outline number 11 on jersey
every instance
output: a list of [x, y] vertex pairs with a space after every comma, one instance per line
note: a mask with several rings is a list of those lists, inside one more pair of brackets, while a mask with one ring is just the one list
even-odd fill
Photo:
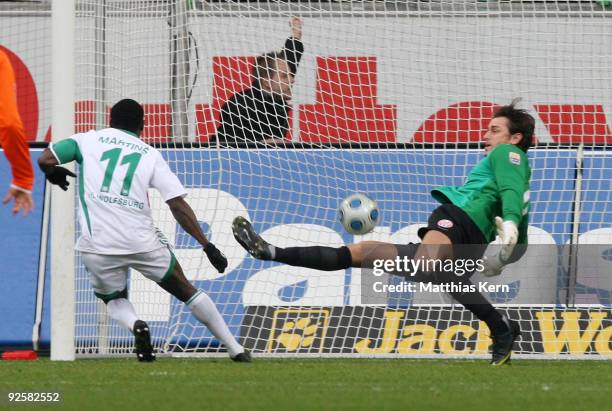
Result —
[[[110, 187], [117, 164], [121, 155], [121, 148], [115, 148], [110, 150], [103, 152], [100, 159], [101, 162], [109, 160], [105, 173], [100, 192], [109, 192]], [[128, 164], [128, 169], [124, 179], [120, 194], [123, 196], [128, 196], [136, 169], [142, 156], [140, 153], [132, 153], [124, 156], [121, 160], [120, 165]]]

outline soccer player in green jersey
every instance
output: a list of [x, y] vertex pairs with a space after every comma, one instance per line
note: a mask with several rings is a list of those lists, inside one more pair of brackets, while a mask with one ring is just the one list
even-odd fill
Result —
[[[422, 241], [419, 245], [397, 245], [373, 241], [366, 241], [337, 248], [319, 246], [282, 248], [273, 246], [261, 238], [246, 219], [238, 217], [232, 222], [235, 239], [255, 258], [280, 262], [290, 265], [332, 271], [354, 267], [371, 268], [375, 260], [394, 260], [399, 256], [408, 256], [413, 259], [444, 260], [468, 257], [475, 260], [482, 257], [487, 245], [499, 234], [502, 244], [500, 251], [494, 256], [483, 261], [482, 272], [488, 276], [499, 275], [505, 265], [517, 260], [524, 254], [525, 248], [527, 238], [529, 199], [529, 183], [531, 172], [526, 154], [532, 142], [535, 124], [534, 118], [524, 110], [515, 108], [513, 103], [507, 106], [500, 107], [493, 116], [484, 137], [485, 157], [472, 170], [463, 186], [447, 186], [434, 189], [431, 194], [441, 205], [432, 212], [427, 226], [420, 229], [418, 234]], [[493, 307], [480, 292], [452, 292], [451, 295], [488, 326], [493, 340], [491, 364], [497, 366], [509, 362], [514, 341], [521, 335], [518, 323], [508, 319]], [[406, 279], [422, 282], [448, 282], [469, 284], [469, 275], [445, 275], [438, 272], [421, 272]]]
[[81, 231], [76, 247], [88, 272], [91, 285], [96, 296], [106, 304], [109, 316], [135, 335], [135, 351], [139, 361], [149, 362], [157, 359], [152, 346], [148, 324], [139, 317], [128, 297], [128, 269], [135, 269], [185, 304], [196, 318], [208, 328], [227, 348], [231, 359], [240, 362], [251, 362], [250, 353], [238, 343], [211, 299], [204, 291], [196, 289], [186, 278], [182, 269], [164, 236], [155, 227], [148, 199], [148, 190], [153, 187], [160, 193], [179, 225], [199, 243], [213, 266], [221, 273], [227, 268], [227, 259], [204, 234], [193, 210], [185, 199], [187, 191], [168, 165], [159, 151], [145, 143], [139, 138], [144, 128], [144, 109], [138, 102], [125, 98], [113, 106], [110, 113], [110, 127], [77, 134], [53, 144], [43, 152], [38, 162], [48, 181], [66, 190], [69, 184], [67, 176], [75, 177], [74, 173], [59, 165], [76, 161], [79, 165], [79, 218]]

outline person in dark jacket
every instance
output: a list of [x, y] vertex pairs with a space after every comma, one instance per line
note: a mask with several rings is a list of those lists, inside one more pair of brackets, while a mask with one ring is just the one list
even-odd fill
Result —
[[257, 57], [252, 73], [253, 81], [252, 86], [233, 95], [221, 108], [221, 121], [214, 138], [221, 146], [235, 146], [239, 143], [275, 144], [283, 142], [289, 126], [288, 119], [288, 113], [291, 107], [292, 87], [297, 69], [305, 47], [301, 41], [302, 33], [302, 24], [301, 19], [294, 17], [291, 22], [292, 36], [287, 39], [282, 50], [268, 53]]

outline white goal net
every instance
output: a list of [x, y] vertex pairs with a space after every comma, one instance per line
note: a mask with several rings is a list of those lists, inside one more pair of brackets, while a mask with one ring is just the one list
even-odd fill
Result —
[[[460, 185], [471, 168], [483, 155], [478, 145], [494, 108], [518, 98], [536, 119], [537, 146], [528, 152], [533, 173], [531, 184], [530, 248], [525, 257], [491, 282], [508, 285], [509, 291], [488, 294], [491, 301], [520, 323], [524, 333], [516, 348], [517, 354], [599, 358], [611, 355], [612, 322], [612, 151], [612, 11], [592, 1], [320, 1], [78, 0], [76, 14], [76, 131], [107, 126], [109, 107], [121, 98], [134, 98], [146, 107], [144, 140], [158, 146], [189, 192], [188, 199], [209, 238], [228, 256], [229, 268], [221, 275], [212, 267], [195, 241], [182, 231], [157, 193], [150, 193], [156, 223], [171, 241], [189, 280], [212, 297], [237, 338], [255, 353], [337, 355], [485, 355], [490, 343], [486, 327], [444, 295], [406, 292], [391, 293], [369, 301], [365, 275], [358, 269], [324, 272], [253, 260], [233, 239], [230, 222], [238, 214], [249, 218], [265, 239], [279, 246], [316, 245], [336, 246], [372, 239], [402, 243], [418, 240], [416, 232], [436, 205], [428, 192], [437, 185]], [[132, 272], [128, 292], [140, 317], [149, 323], [157, 350], [167, 353], [213, 353], [224, 350], [184, 305], [138, 274]], [[134, 339], [108, 318], [104, 306], [93, 296], [84, 267], [77, 263], [75, 344], [78, 356], [130, 353]], [[290, 45], [283, 55], [295, 59], [295, 82], [282, 103], [256, 100], [263, 93], [251, 90], [255, 58]], [[358, 191], [377, 200], [383, 220], [373, 233], [355, 237], [344, 231], [336, 216], [340, 200]], [[240, 114], [222, 139], [217, 131], [235, 93], [244, 99], [233, 99]], [[247, 119], [245, 101], [260, 111], [256, 122]], [[273, 103], [273, 112], [261, 112], [264, 105]]]

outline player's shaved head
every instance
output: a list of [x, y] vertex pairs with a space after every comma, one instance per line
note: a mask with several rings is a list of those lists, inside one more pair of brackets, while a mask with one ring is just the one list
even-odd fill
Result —
[[134, 133], [138, 135], [142, 130], [144, 126], [144, 111], [141, 105], [133, 99], [122, 99], [112, 107], [110, 117], [110, 127], [126, 130]]

